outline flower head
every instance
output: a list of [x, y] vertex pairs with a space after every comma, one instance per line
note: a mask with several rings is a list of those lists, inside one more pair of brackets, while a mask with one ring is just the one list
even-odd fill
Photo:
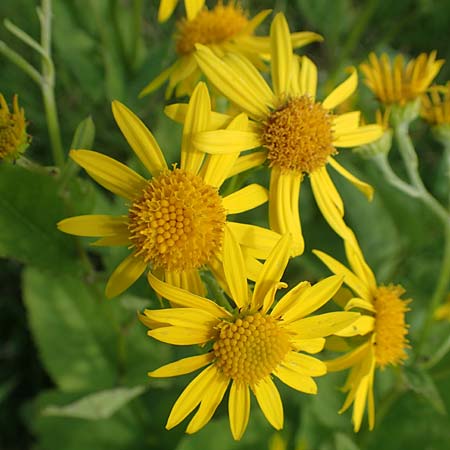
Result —
[[288, 25], [284, 16], [281, 12], [274, 19], [271, 26], [271, 68], [272, 88], [246, 58], [232, 53], [220, 59], [206, 46], [199, 46], [195, 56], [201, 69], [214, 87], [251, 118], [250, 131], [238, 134], [227, 131], [223, 141], [219, 141], [213, 133], [205, 132], [194, 138], [194, 144], [204, 151], [218, 153], [237, 149], [242, 150], [261, 145], [265, 149], [271, 171], [269, 209], [270, 228], [280, 233], [290, 232], [293, 236], [294, 254], [303, 253], [304, 245], [298, 207], [300, 186], [305, 174], [309, 176], [316, 200], [324, 216], [336, 232], [344, 238], [348, 235], [348, 228], [343, 220], [343, 203], [326, 169], [328, 163], [368, 196], [372, 197], [372, 188], [349, 173], [334, 158], [339, 147], [351, 147], [374, 141], [382, 135], [382, 129], [376, 125], [359, 126], [360, 113], [356, 111], [338, 115], [334, 113], [334, 108], [348, 98], [357, 88], [357, 72], [352, 68], [349, 78], [336, 88], [321, 102], [316, 100], [317, 82], [317, 67], [309, 58], [294, 55]]
[[373, 391], [373, 387], [376, 369], [401, 364], [407, 359], [406, 349], [409, 345], [406, 337], [408, 332], [405, 318], [405, 314], [409, 309], [407, 305], [411, 301], [400, 298], [406, 292], [401, 286], [391, 285], [378, 285], [371, 270], [365, 260], [356, 241], [351, 244], [345, 243], [347, 257], [351, 270], [346, 267], [325, 253], [318, 251], [313, 251], [333, 273], [344, 277], [344, 282], [353, 293], [343, 305], [346, 311], [357, 310], [361, 312], [361, 317], [350, 326], [336, 333], [340, 337], [351, 337], [360, 336], [358, 345], [348, 353], [326, 363], [329, 371], [337, 371], [352, 368], [343, 389], [349, 393], [339, 413], [346, 411], [353, 403], [353, 413], [352, 418], [355, 432], [359, 431], [367, 403], [368, 407], [369, 428], [373, 430], [375, 423], [375, 409]]
[[18, 100], [18, 96], [14, 94], [13, 101], [13, 108], [11, 112], [2, 94], [0, 94], [0, 160], [5, 160], [12, 161], [16, 159], [22, 154], [24, 153], [30, 142], [30, 138], [26, 131], [26, 123], [24, 109], [19, 107]]
[[436, 60], [436, 51], [432, 51], [429, 55], [425, 53], [420, 54], [416, 59], [412, 59], [405, 65], [404, 57], [400, 54], [396, 56], [392, 63], [390, 59], [384, 52], [379, 59], [373, 52], [369, 56], [369, 62], [361, 64], [361, 69], [366, 78], [365, 83], [373, 92], [379, 101], [387, 105], [396, 104], [403, 106], [408, 102], [413, 101], [421, 96], [428, 88], [438, 73], [445, 60]]
[[[225, 179], [233, 174], [233, 167], [238, 159], [238, 153], [226, 155], [207, 155], [194, 149], [191, 143], [191, 135], [201, 130], [214, 129], [218, 125], [211, 111], [210, 98], [205, 85], [201, 82], [195, 90], [185, 113], [180, 166], [168, 167], [161, 150], [152, 134], [134, 114], [118, 101], [113, 102], [113, 114], [122, 132], [137, 156], [151, 175], [149, 179], [144, 178], [126, 166], [102, 154], [86, 150], [71, 150], [71, 157], [80, 165], [100, 184], [115, 194], [126, 199], [128, 203], [128, 213], [124, 216], [91, 215], [68, 218], [58, 223], [58, 227], [64, 232], [81, 236], [101, 237], [94, 245], [108, 246], [112, 245], [127, 246], [131, 251], [130, 255], [120, 264], [111, 276], [106, 287], [107, 297], [116, 296], [132, 285], [149, 266], [169, 282], [200, 294], [205, 292], [198, 270], [207, 265], [219, 279], [223, 278], [222, 255], [225, 228], [230, 227], [238, 236], [238, 240], [247, 247], [244, 251], [249, 267], [246, 272], [251, 279], [255, 279], [260, 265], [255, 259], [265, 259], [279, 237], [277, 233], [255, 226], [227, 221], [227, 215], [246, 211], [267, 202], [267, 191], [259, 185], [251, 184], [227, 196], [220, 195], [219, 189]], [[246, 129], [247, 119], [243, 114], [225, 124], [230, 129]]]
[[[227, 52], [232, 52], [245, 56], [256, 66], [264, 69], [264, 61], [270, 54], [270, 41], [268, 37], [254, 36], [255, 30], [268, 15], [271, 10], [264, 10], [251, 19], [249, 19], [246, 11], [241, 7], [239, 2], [232, 0], [226, 3], [219, 1], [213, 9], [202, 8], [197, 3], [193, 9], [197, 14], [191, 14], [177, 23], [177, 31], [174, 36], [178, 60], [154, 79], [143, 89], [140, 95], [143, 96], [154, 91], [169, 79], [169, 84], [165, 94], [168, 99], [174, 91], [177, 96], [190, 95], [201, 74], [195, 57], [197, 44], [202, 44], [208, 47], [217, 57], [221, 57]], [[290, 45], [297, 47], [301, 47], [315, 41], [322, 40], [321, 36], [312, 32], [297, 32], [289, 35]]]
[[[160, 4], [158, 12], [158, 21], [163, 22], [167, 21], [171, 16], [177, 5], [178, 0], [160, 0]], [[193, 18], [204, 6], [205, 0], [184, 0], [186, 14], [189, 19]]]
[[427, 93], [422, 96], [422, 105], [421, 116], [429, 123], [434, 126], [441, 125], [450, 125], [450, 81], [444, 86], [433, 86], [429, 88]]
[[163, 342], [176, 345], [199, 345], [210, 350], [202, 354], [173, 362], [149, 373], [150, 377], [167, 377], [181, 375], [207, 367], [189, 383], [172, 408], [166, 427], [171, 429], [185, 419], [196, 407], [200, 406], [187, 427], [187, 433], [194, 433], [209, 422], [231, 383], [228, 403], [231, 432], [235, 439], [240, 439], [246, 429], [250, 412], [250, 390], [254, 395], [267, 420], [278, 430], [283, 427], [283, 411], [281, 397], [272, 379], [273, 375], [292, 388], [313, 395], [318, 389], [312, 377], [324, 375], [326, 371], [324, 363], [304, 353], [317, 353], [323, 348], [325, 337], [351, 324], [359, 317], [358, 313], [338, 312], [306, 317], [326, 303], [341, 285], [342, 277], [334, 276], [325, 279], [312, 286], [307, 282], [302, 282], [288, 292], [274, 305], [274, 299], [277, 289], [286, 285], [280, 281], [290, 255], [291, 239], [289, 235], [285, 235], [274, 248], [262, 269], [251, 295], [244, 274], [244, 260], [239, 246], [230, 231], [226, 230], [227, 237], [224, 244], [224, 258], [234, 263], [225, 265], [225, 275], [231, 301], [228, 309], [219, 306], [214, 302], [166, 284], [149, 273], [149, 283], [159, 294], [171, 301], [175, 308], [159, 310], [146, 310], [141, 320], [152, 329], [148, 332], [150, 336]]

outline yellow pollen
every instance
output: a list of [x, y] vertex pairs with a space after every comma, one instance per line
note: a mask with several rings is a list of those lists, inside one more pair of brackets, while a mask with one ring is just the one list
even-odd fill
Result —
[[144, 258], [145, 262], [150, 262], [154, 267], [172, 271], [180, 271], [198, 268], [207, 263], [213, 254], [221, 248], [226, 214], [222, 204], [222, 200], [216, 188], [208, 185], [198, 176], [175, 167], [172, 171], [167, 170], [157, 177], [150, 180], [139, 199], [133, 203], [129, 211], [129, 225], [130, 239], [136, 250], [136, 254]]
[[406, 337], [408, 327], [405, 321], [405, 314], [409, 309], [406, 305], [410, 302], [399, 297], [404, 294], [405, 290], [400, 286], [388, 285], [390, 286], [378, 286], [374, 299], [375, 315], [375, 354], [377, 366], [384, 368], [388, 364], [393, 365], [402, 364], [407, 357], [405, 350], [409, 345]]
[[176, 50], [178, 54], [183, 55], [193, 52], [197, 43], [205, 45], [219, 45], [231, 39], [243, 31], [249, 23], [244, 12], [238, 5], [234, 5], [234, 1], [226, 5], [219, 3], [214, 9], [210, 10], [204, 9], [199, 12], [194, 19], [190, 20], [184, 19], [178, 22], [177, 26], [178, 30], [176, 37]]
[[219, 326], [217, 339], [212, 347], [216, 359], [215, 364], [227, 377], [252, 385], [273, 372], [282, 361], [291, 347], [287, 333], [279, 326], [274, 318], [258, 313], [236, 319], [234, 323], [222, 322]]
[[325, 165], [328, 157], [336, 151], [333, 145], [332, 117], [329, 113], [320, 103], [316, 103], [308, 96], [290, 98], [284, 105], [271, 113], [263, 127], [262, 134], [263, 145], [269, 150], [268, 155], [270, 167], [277, 166], [286, 171], [293, 171], [303, 173], [309, 173]]

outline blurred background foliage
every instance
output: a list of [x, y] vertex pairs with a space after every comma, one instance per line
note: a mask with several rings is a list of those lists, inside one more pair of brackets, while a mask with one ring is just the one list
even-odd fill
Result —
[[[192, 450], [201, 448], [230, 449], [264, 449], [273, 431], [254, 407], [249, 428], [241, 443], [232, 442], [223, 404], [213, 422], [195, 436], [184, 436], [182, 426], [167, 433], [163, 428], [171, 406], [189, 377], [149, 382], [146, 372], [183, 355], [183, 351], [150, 340], [136, 318], [136, 311], [157, 302], [143, 279], [118, 299], [107, 302], [102, 296], [107, 276], [123, 256], [119, 249], [92, 250], [86, 239], [78, 240], [58, 232], [54, 224], [62, 218], [76, 214], [121, 212], [125, 208], [83, 175], [58, 188], [54, 178], [25, 171], [22, 167], [0, 164], [0, 449], [13, 450], [32, 448], [43, 450], [162, 449]], [[162, 90], [140, 100], [137, 93], [172, 60], [175, 18], [161, 25], [156, 22], [157, 0], [53, 0], [53, 52], [56, 69], [56, 95], [65, 151], [69, 150], [76, 127], [85, 119], [82, 141], [89, 148], [95, 134], [94, 149], [138, 167], [111, 116], [110, 101], [117, 98], [138, 114], [155, 134], [169, 161], [177, 161], [181, 128], [163, 115], [164, 98]], [[290, 449], [338, 450], [403, 448], [437, 450], [450, 448], [450, 435], [447, 412], [450, 407], [450, 359], [447, 355], [430, 373], [408, 366], [400, 376], [406, 377], [407, 394], [399, 392], [393, 405], [388, 404], [395, 374], [387, 370], [377, 377], [378, 425], [374, 432], [351, 433], [350, 414], [337, 415], [344, 396], [336, 387], [343, 384], [343, 374], [332, 374], [319, 381], [319, 395], [310, 397], [282, 392], [287, 420], [282, 435]], [[399, 2], [335, 0], [250, 0], [241, 2], [253, 14], [264, 8], [285, 11], [292, 29], [320, 32], [326, 41], [302, 49], [319, 65], [323, 94], [344, 78], [345, 67], [361, 63], [371, 51], [401, 52], [410, 57], [436, 49], [439, 57], [450, 61], [449, 32], [450, 3], [437, 0], [403, 0]], [[443, 238], [439, 223], [416, 202], [386, 185], [372, 162], [348, 153], [340, 157], [351, 171], [374, 185], [377, 195], [370, 205], [357, 191], [337, 177], [335, 181], [347, 204], [346, 216], [380, 282], [403, 283], [412, 302], [410, 340], [414, 347], [416, 325], [420, 325], [440, 267]], [[16, 92], [25, 111], [33, 141], [27, 156], [45, 165], [52, 162], [40, 90], [15, 66], [0, 55], [1, 78], [0, 90], [9, 101]], [[314, 247], [343, 258], [342, 244], [321, 218], [306, 184], [302, 192], [302, 217], [307, 249], [303, 256], [292, 261], [284, 278], [291, 284], [306, 279], [314, 282], [327, 273], [310, 252]], [[422, 175], [429, 189], [444, 202], [448, 184], [441, 162], [442, 151], [423, 122], [415, 121], [412, 132], [420, 158]], [[0, 19], [7, 18], [36, 38], [40, 35], [35, 0], [3, 0], [0, 4]], [[1, 26], [0, 39], [38, 66], [36, 55]], [[354, 102], [373, 120], [376, 103], [362, 83]], [[432, 349], [449, 336], [449, 322], [435, 324], [427, 346]], [[267, 210], [261, 208], [246, 217], [260, 224]], [[437, 79], [442, 84], [449, 80], [450, 66], [447, 62]], [[88, 260], [79, 258], [81, 245], [88, 250]], [[399, 158], [393, 148], [390, 156], [394, 166]], [[269, 20], [260, 31], [268, 34]], [[255, 172], [252, 180], [260, 180], [261, 173]]]

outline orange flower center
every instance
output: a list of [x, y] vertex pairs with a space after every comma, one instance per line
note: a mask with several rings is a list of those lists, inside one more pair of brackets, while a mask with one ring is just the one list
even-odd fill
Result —
[[193, 20], [184, 19], [178, 22], [177, 26], [178, 30], [176, 36], [176, 50], [178, 54], [183, 55], [193, 52], [197, 43], [205, 45], [219, 45], [231, 39], [243, 31], [249, 23], [243, 10], [238, 6], [231, 2], [227, 6], [220, 3], [212, 10], [202, 9]]
[[315, 103], [308, 95], [294, 97], [285, 102], [281, 107], [271, 113], [263, 127], [262, 134], [263, 145], [269, 150], [268, 155], [270, 167], [277, 166], [287, 171], [293, 171], [303, 173], [309, 173], [325, 165], [328, 157], [336, 151], [333, 145], [332, 117], [329, 113], [320, 103]]
[[10, 158], [14, 159], [20, 155], [25, 149], [28, 146], [29, 140], [26, 130], [26, 124], [23, 110], [19, 108], [16, 95], [14, 98], [14, 104], [13, 111], [10, 111], [4, 98], [0, 93], [0, 160], [6, 158]]
[[375, 315], [375, 352], [376, 362], [379, 367], [384, 367], [389, 364], [394, 365], [401, 364], [407, 357], [405, 350], [408, 346], [407, 333], [407, 326], [405, 322], [405, 314], [409, 309], [406, 305], [410, 302], [399, 297], [406, 291], [400, 286], [391, 286], [378, 286], [374, 299]]
[[260, 313], [249, 315], [236, 319], [234, 323], [223, 322], [219, 325], [218, 337], [213, 346], [213, 351], [216, 359], [215, 364], [227, 377], [249, 384], [254, 384], [274, 371], [283, 360], [290, 348], [290, 342], [287, 334], [271, 316], [267, 316]]
[[143, 192], [142, 197], [133, 203], [129, 211], [129, 225], [130, 239], [136, 249], [136, 254], [144, 258], [145, 262], [150, 262], [154, 267], [172, 271], [180, 271], [198, 268], [207, 263], [215, 252], [221, 248], [223, 236], [223, 229], [226, 219], [226, 214], [222, 204], [222, 200], [216, 188], [206, 184], [200, 177], [181, 169], [175, 168], [171, 171], [167, 170], [157, 177], [150, 180]]

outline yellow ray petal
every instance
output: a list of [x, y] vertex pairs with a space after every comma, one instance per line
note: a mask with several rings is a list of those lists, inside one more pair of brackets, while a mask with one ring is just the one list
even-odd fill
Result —
[[[285, 234], [278, 242], [271, 252], [269, 256], [264, 264], [262, 269], [256, 282], [252, 298], [252, 308], [256, 310], [262, 307], [263, 305], [266, 294], [273, 284], [279, 283], [283, 274], [289, 259], [292, 239], [290, 234]], [[264, 305], [268, 310], [270, 305]]]
[[270, 29], [271, 55], [272, 56], [271, 63], [272, 84], [275, 95], [279, 97], [283, 94], [288, 93], [290, 85], [290, 80], [293, 61], [293, 52], [291, 39], [288, 25], [285, 17], [283, 13], [278, 13], [273, 20]]
[[247, 280], [245, 275], [246, 273], [243, 256], [239, 246], [232, 232], [228, 226], [225, 226], [224, 232], [223, 255], [223, 264], [225, 277], [231, 293], [232, 298], [239, 309], [248, 305], [248, 289]]
[[197, 149], [193, 142], [193, 137], [198, 133], [207, 129], [209, 117], [211, 110], [211, 104], [208, 90], [205, 83], [201, 82], [196, 87], [190, 99], [183, 128], [181, 156], [181, 168], [186, 170], [192, 173], [197, 174], [203, 161], [205, 154]]
[[308, 95], [314, 101], [316, 96], [317, 86], [318, 72], [317, 67], [307, 56], [302, 56], [300, 60], [301, 63], [298, 81], [300, 95]]
[[139, 196], [147, 184], [146, 180], [123, 164], [111, 158], [94, 151], [84, 150], [71, 150], [69, 154], [72, 159], [78, 164], [85, 169], [92, 178], [104, 187], [117, 195], [127, 199], [132, 200]]
[[130, 242], [128, 234], [128, 230], [127, 229], [127, 234], [120, 234], [113, 236], [111, 236], [103, 237], [89, 244], [92, 246], [100, 246], [98, 247], [106, 246], [104, 247], [113, 246], [129, 246], [131, 242]]
[[297, 320], [308, 315], [317, 310], [326, 303], [328, 302], [341, 286], [343, 281], [343, 275], [335, 275], [322, 280], [306, 290], [302, 291], [301, 295], [288, 311], [283, 316], [283, 322], [288, 323]]
[[269, 195], [268, 190], [261, 186], [256, 184], [251, 184], [223, 198], [223, 207], [227, 210], [227, 214], [235, 214], [250, 210], [259, 206], [268, 201]]
[[[377, 285], [375, 277], [371, 269], [366, 262], [355, 235], [353, 233], [353, 239], [346, 241], [344, 244], [347, 259], [353, 271], [364, 283], [369, 289], [372, 293], [376, 289]], [[372, 298], [367, 298], [366, 300], [370, 301]]]
[[297, 339], [309, 339], [328, 336], [350, 325], [361, 316], [359, 313], [347, 312], [335, 312], [331, 313], [327, 313], [316, 316], [304, 318], [285, 326], [287, 329], [293, 331], [295, 334]]
[[294, 348], [298, 351], [303, 351], [311, 354], [315, 354], [321, 352], [325, 345], [327, 339], [321, 338], [316, 338], [312, 339], [291, 339], [291, 342]]
[[253, 18], [250, 19], [248, 24], [245, 29], [247, 35], [248, 34], [252, 34], [255, 29], [259, 26], [272, 11], [272, 9], [265, 9], [256, 14]]
[[166, 162], [162, 152], [156, 140], [151, 132], [137, 116], [123, 104], [117, 101], [112, 101], [112, 109], [115, 120], [129, 144], [137, 156], [152, 176], [157, 176], [163, 170], [167, 168]]
[[267, 157], [267, 151], [256, 151], [249, 154], [241, 156], [237, 159], [234, 165], [230, 171], [227, 176], [228, 178], [245, 171], [258, 166], [262, 165], [265, 161]]
[[278, 377], [281, 381], [292, 388], [304, 393], [311, 394], [317, 394], [317, 385], [311, 377], [304, 375], [285, 367], [280, 364], [274, 372], [274, 375]]
[[105, 289], [105, 293], [108, 298], [112, 298], [120, 294], [130, 287], [143, 273], [148, 265], [144, 260], [131, 254], [121, 262], [111, 275], [108, 281]]
[[352, 67], [350, 69], [350, 76], [343, 82], [332, 91], [325, 99], [321, 105], [326, 109], [332, 109], [346, 100], [354, 93], [357, 87], [358, 80], [356, 68]]
[[316, 358], [296, 352], [290, 351], [286, 356], [282, 364], [284, 366], [301, 374], [309, 376], [321, 376], [327, 373], [326, 365], [321, 361]]
[[273, 167], [271, 173], [269, 195], [269, 221], [271, 229], [281, 234], [289, 232], [292, 236], [292, 256], [296, 256], [302, 254], [304, 250], [304, 242], [302, 232], [298, 206], [302, 176], [294, 172], [282, 173], [281, 169], [277, 167]]
[[215, 130], [213, 131], [207, 131], [200, 133], [194, 135], [192, 141], [194, 146], [200, 151], [211, 154], [223, 154], [240, 152], [258, 147], [261, 145], [260, 135], [252, 131], [232, 130]]
[[349, 172], [333, 158], [328, 158], [328, 162], [333, 168], [350, 182], [367, 197], [368, 200], [371, 201], [373, 197], [373, 193], [374, 191], [373, 187], [357, 178]]
[[138, 97], [141, 98], [153, 92], [159, 88], [163, 84], [167, 81], [173, 72], [177, 67], [178, 63], [175, 63], [155, 77], [152, 81], [141, 90]]
[[212, 329], [207, 330], [198, 328], [174, 326], [165, 326], [159, 328], [153, 329], [147, 332], [148, 335], [162, 342], [174, 345], [178, 345], [182, 346], [187, 345], [197, 345], [195, 344], [203, 345], [212, 339]]
[[297, 302], [301, 297], [306, 290], [311, 286], [309, 282], [305, 281], [299, 283], [294, 287], [287, 292], [277, 303], [271, 312], [271, 316], [275, 318], [279, 318], [290, 310]]
[[246, 429], [248, 423], [250, 412], [250, 393], [247, 385], [239, 382], [233, 381], [230, 391], [228, 404], [229, 412], [230, 429], [235, 440], [240, 440]]
[[247, 253], [246, 248], [247, 247], [241, 247], [241, 249], [243, 253], [245, 263], [246, 271], [246, 275], [248, 279], [253, 281], [255, 282], [258, 278], [263, 266], [264, 265], [255, 258]]
[[201, 329], [207, 331], [216, 325], [219, 319], [208, 312], [199, 309], [191, 308], [168, 308], [170, 309], [150, 310], [146, 309], [145, 314], [148, 318], [157, 322], [166, 323], [171, 325], [180, 327]]
[[[184, 123], [187, 114], [188, 104], [179, 103], [175, 104], [169, 105], [164, 108], [164, 113], [171, 119], [179, 123]], [[229, 124], [233, 117], [226, 114], [211, 111], [209, 117], [207, 130], [211, 130], [225, 128]]]
[[372, 124], [358, 127], [345, 133], [341, 132], [337, 138], [333, 139], [333, 145], [336, 147], [354, 147], [366, 144], [373, 142], [377, 140], [383, 135], [383, 131], [382, 127], [378, 125]]
[[251, 117], [257, 119], [263, 119], [268, 115], [269, 111], [266, 105], [266, 99], [262, 99], [255, 96], [255, 92], [246, 80], [239, 78], [234, 71], [219, 58], [208, 48], [201, 45], [197, 45], [195, 55], [198, 64], [205, 75], [218, 91], [238, 106]]
[[205, 353], [207, 354], [198, 355], [190, 357], [184, 358], [180, 360], [170, 363], [160, 367], [154, 371], [148, 372], [148, 376], [155, 378], [159, 378], [172, 377], [182, 375], [193, 372], [209, 364], [213, 359], [213, 353]]
[[336, 138], [343, 134], [352, 130], [359, 127], [361, 113], [358, 111], [354, 111], [346, 113], [337, 115], [332, 118], [333, 136]]
[[370, 290], [361, 279], [360, 279], [346, 267], [342, 264], [330, 256], [322, 252], [317, 250], [313, 250], [313, 252], [331, 271], [337, 275], [344, 275], [344, 283], [348, 286], [358, 295], [363, 299], [367, 300], [371, 298]]
[[186, 14], [188, 20], [191, 20], [195, 18], [195, 17], [198, 13], [203, 7], [205, 3], [205, 0], [185, 0], [185, 4]]
[[178, 2], [178, 0], [160, 0], [160, 4], [158, 12], [158, 21], [161, 22], [165, 22], [172, 14]]
[[210, 366], [204, 370], [195, 378], [189, 383], [175, 403], [172, 409], [165, 428], [169, 430], [177, 425], [185, 419], [195, 408], [199, 404], [206, 392], [207, 392], [211, 382], [215, 376], [216, 370], [214, 366]]
[[150, 285], [158, 294], [172, 302], [176, 305], [182, 307], [197, 308], [208, 312], [218, 318], [227, 318], [231, 316], [227, 311], [210, 300], [196, 295], [184, 290], [164, 282], [155, 277], [150, 271], [148, 274], [148, 280]]
[[57, 223], [58, 229], [66, 233], [79, 236], [86, 236], [90, 237], [103, 236], [114, 236], [118, 235], [123, 236], [128, 236], [127, 218], [123, 216], [117, 217], [106, 215], [85, 215], [81, 216], [77, 216], [65, 219]]
[[345, 354], [335, 359], [327, 361], [325, 363], [329, 372], [341, 371], [353, 366], [360, 362], [367, 353], [368, 352], [370, 343], [368, 342], [356, 348], [356, 349], [351, 352]]
[[292, 45], [293, 48], [297, 48], [302, 47], [310, 43], [315, 42], [320, 42], [324, 40], [324, 38], [320, 35], [316, 33], [312, 32], [295, 32], [290, 34]]
[[335, 333], [335, 335], [342, 337], [351, 337], [361, 335], [359, 336], [365, 335], [370, 332], [374, 330], [375, 322], [375, 318], [367, 315], [363, 315], [359, 318], [349, 326]]
[[362, 309], [370, 312], [375, 313], [376, 311], [372, 303], [360, 298], [353, 298], [347, 302], [345, 306], [345, 310], [348, 311], [355, 308], [360, 309]]
[[165, 281], [169, 284], [190, 292], [203, 298], [206, 294], [206, 290], [201, 278], [197, 269], [191, 269], [193, 270], [176, 271], [172, 271], [166, 270], [164, 277]]
[[215, 377], [211, 381], [208, 387], [208, 391], [204, 395], [198, 410], [190, 422], [186, 430], [186, 433], [191, 434], [196, 432], [208, 423], [222, 400], [226, 390], [229, 384], [230, 380], [224, 376], [220, 372], [216, 371]]
[[269, 376], [264, 378], [254, 385], [252, 389], [255, 395], [259, 405], [263, 413], [268, 421], [275, 429], [279, 430], [283, 427], [284, 417], [283, 408], [279, 392], [275, 385]]

